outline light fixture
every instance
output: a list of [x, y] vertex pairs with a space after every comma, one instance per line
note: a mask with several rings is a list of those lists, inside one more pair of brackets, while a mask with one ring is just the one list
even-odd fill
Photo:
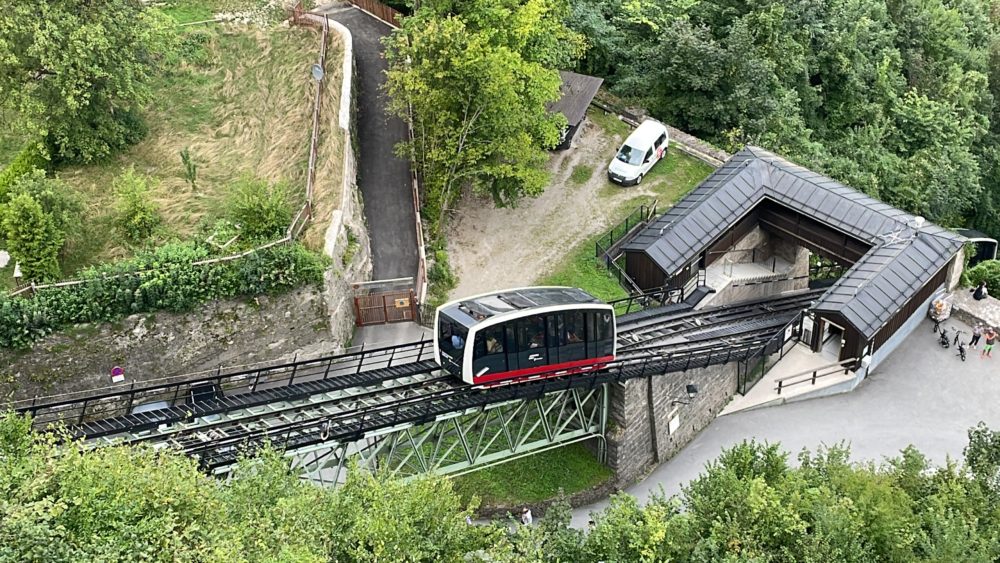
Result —
[[688, 405], [697, 396], [699, 392], [699, 387], [695, 384], [691, 383], [686, 385], [686, 391], [688, 400], [684, 400], [679, 398], [675, 398], [671, 400], [671, 405], [678, 404]]

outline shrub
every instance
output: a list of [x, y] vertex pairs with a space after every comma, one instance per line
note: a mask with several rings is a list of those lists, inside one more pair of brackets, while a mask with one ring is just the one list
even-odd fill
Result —
[[35, 143], [30, 143], [23, 148], [15, 157], [0, 173], [0, 203], [4, 202], [8, 199], [9, 193], [9, 189], [14, 183], [18, 179], [36, 169], [43, 171], [47, 169], [48, 162], [42, 153], [40, 146]]
[[35, 169], [18, 178], [10, 187], [9, 195], [12, 199], [19, 195], [26, 195], [38, 202], [44, 213], [52, 219], [55, 227], [67, 237], [77, 233], [81, 223], [81, 215], [84, 209], [79, 197], [72, 188], [57, 178], [47, 178], [43, 170]]
[[428, 270], [428, 276], [430, 299], [430, 306], [437, 306], [445, 302], [449, 293], [457, 284], [457, 278], [451, 270], [446, 250], [441, 249], [434, 250], [434, 261]]
[[978, 285], [981, 281], [985, 281], [991, 294], [1000, 296], [1000, 261], [996, 260], [989, 260], [978, 263], [974, 268], [966, 270], [969, 283], [973, 287]]
[[39, 290], [33, 298], [9, 297], [0, 293], [0, 347], [28, 347], [34, 341], [66, 325], [80, 323], [107, 322], [132, 314], [157, 310], [186, 311], [207, 300], [278, 292], [302, 285], [322, 283], [327, 257], [310, 252], [297, 243], [260, 250], [242, 259], [197, 266], [192, 263], [208, 258], [209, 250], [191, 243], [172, 243], [141, 254], [132, 259], [88, 269], [80, 274], [87, 283]]
[[287, 189], [284, 183], [270, 184], [266, 181], [244, 177], [231, 185], [226, 206], [228, 219], [240, 226], [242, 232], [248, 240], [267, 240], [281, 238], [292, 220], [292, 209], [288, 200]]
[[141, 243], [150, 237], [161, 222], [158, 207], [150, 198], [149, 178], [135, 173], [134, 169], [130, 167], [115, 179], [112, 184], [115, 197], [115, 229], [125, 240], [132, 244]]
[[64, 242], [64, 234], [56, 227], [52, 217], [45, 213], [39, 203], [27, 194], [18, 194], [4, 207], [0, 224], [7, 242], [8, 249], [12, 257], [20, 263], [22, 272], [27, 280], [46, 281], [58, 278], [60, 272], [58, 260], [58, 254]]

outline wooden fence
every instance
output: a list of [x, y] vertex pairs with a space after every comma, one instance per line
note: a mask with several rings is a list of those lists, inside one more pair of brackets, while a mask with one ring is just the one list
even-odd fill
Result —
[[[315, 172], [320, 130], [320, 114], [325, 77], [317, 81], [313, 108], [311, 137], [305, 201], [287, 229], [284, 237], [236, 254], [192, 262], [193, 266], [200, 267], [218, 263], [242, 259], [254, 253], [274, 247], [288, 244], [299, 237], [312, 219], [312, 208], [314, 193]], [[325, 73], [329, 25], [325, 16], [320, 20], [302, 17], [301, 2], [293, 8], [291, 20], [298, 25], [317, 24], [321, 26], [321, 43], [318, 63]], [[93, 279], [77, 279], [48, 284], [36, 284], [32, 282], [25, 284], [19, 284], [17, 288], [9, 293], [10, 296], [23, 296], [32, 295], [40, 290], [78, 285], [93, 281]], [[154, 272], [154, 269], [117, 275], [136, 275], [141, 276]]]
[[400, 27], [402, 23], [402, 14], [396, 10], [376, 0], [347, 0], [353, 5], [371, 14], [382, 21], [396, 28]]

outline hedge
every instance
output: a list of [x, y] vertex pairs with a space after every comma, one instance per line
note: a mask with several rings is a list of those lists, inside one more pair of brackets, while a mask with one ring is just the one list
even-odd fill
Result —
[[261, 250], [241, 259], [195, 267], [193, 262], [210, 257], [208, 249], [189, 243], [171, 243], [127, 261], [108, 264], [86, 270], [79, 276], [89, 282], [70, 286], [44, 289], [29, 297], [0, 296], [0, 348], [28, 348], [35, 341], [56, 330], [75, 323], [91, 323], [112, 321], [131, 314], [162, 310], [183, 313], [208, 300], [281, 292], [301, 285], [321, 283], [327, 259], [306, 249], [298, 243]]

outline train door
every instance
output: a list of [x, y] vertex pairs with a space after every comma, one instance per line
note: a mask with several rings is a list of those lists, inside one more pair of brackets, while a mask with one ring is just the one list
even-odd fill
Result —
[[587, 313], [587, 330], [586, 345], [588, 358], [596, 358], [613, 355], [614, 351], [614, 320], [611, 312], [603, 311], [597, 312]]
[[517, 320], [515, 326], [515, 331], [517, 350], [516, 354], [518, 369], [526, 369], [544, 366], [549, 363], [546, 341], [547, 325], [545, 315], [537, 315]]
[[556, 337], [558, 344], [558, 354], [557, 359], [552, 357], [550, 351], [550, 358], [561, 363], [582, 360], [588, 358], [584, 313], [579, 311], [567, 311], [553, 316], [556, 320]]

